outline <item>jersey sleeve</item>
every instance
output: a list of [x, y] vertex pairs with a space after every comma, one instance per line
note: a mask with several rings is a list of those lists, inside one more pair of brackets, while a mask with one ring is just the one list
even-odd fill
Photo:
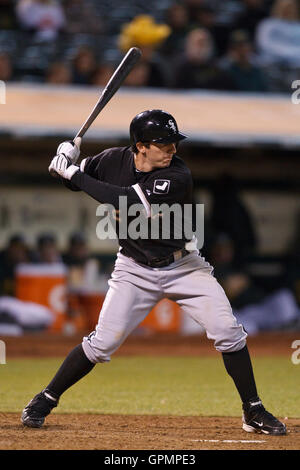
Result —
[[101, 170], [104, 168], [106, 161], [110, 154], [109, 149], [108, 149], [93, 157], [88, 157], [82, 160], [80, 164], [80, 171], [94, 178], [100, 179], [101, 177]]
[[139, 202], [139, 198], [134, 190], [131, 186], [127, 187], [123, 187], [115, 185], [102, 181], [97, 180], [97, 179], [90, 176], [84, 172], [78, 171], [74, 173], [71, 179], [71, 183], [76, 185], [79, 188], [85, 192], [96, 200], [101, 203], [107, 203], [112, 205], [116, 208], [119, 208], [120, 200], [120, 196], [125, 196], [129, 205]]
[[[109, 150], [105, 150], [98, 155], [91, 157], [87, 157], [82, 160], [79, 166], [81, 172], [86, 174], [92, 177], [92, 178], [101, 179], [101, 171], [102, 167], [104, 167], [106, 159], [109, 155]], [[81, 191], [81, 188], [77, 187], [76, 185], [68, 180], [61, 178], [65, 186], [69, 189], [73, 191]]]

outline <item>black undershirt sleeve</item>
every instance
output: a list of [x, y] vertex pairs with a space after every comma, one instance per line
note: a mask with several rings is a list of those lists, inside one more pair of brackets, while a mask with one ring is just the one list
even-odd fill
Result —
[[127, 204], [129, 205], [140, 202], [140, 200], [134, 189], [131, 187], [123, 187], [100, 181], [78, 170], [71, 179], [71, 183], [75, 184], [77, 187], [89, 195], [96, 200], [101, 203], [107, 203], [112, 205], [116, 208], [119, 208], [119, 196], [127, 196]]
[[72, 191], [80, 191], [80, 188], [79, 188], [74, 184], [68, 180], [63, 178], [61, 178], [62, 181], [65, 186]]

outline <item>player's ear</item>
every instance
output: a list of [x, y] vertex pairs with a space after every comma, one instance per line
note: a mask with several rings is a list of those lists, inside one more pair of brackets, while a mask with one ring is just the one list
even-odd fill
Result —
[[137, 147], [138, 152], [144, 154], [146, 152], [147, 144], [141, 142], [137, 142], [136, 145], [136, 149]]

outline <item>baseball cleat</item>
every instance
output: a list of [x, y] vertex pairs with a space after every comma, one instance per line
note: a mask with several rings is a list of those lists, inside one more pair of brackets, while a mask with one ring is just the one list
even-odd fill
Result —
[[254, 402], [246, 404], [243, 404], [243, 424], [242, 426], [245, 431], [250, 432], [262, 433], [272, 435], [286, 435], [286, 426], [270, 413], [266, 411], [260, 400]]
[[21, 416], [21, 421], [25, 426], [33, 428], [39, 428], [43, 425], [45, 418], [58, 403], [58, 401], [52, 397], [47, 392], [47, 390], [43, 390], [32, 399], [24, 409]]

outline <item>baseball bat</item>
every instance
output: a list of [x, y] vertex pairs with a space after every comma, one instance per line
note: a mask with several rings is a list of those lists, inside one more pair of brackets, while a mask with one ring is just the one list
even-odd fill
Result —
[[[83, 137], [91, 125], [99, 114], [111, 99], [120, 87], [123, 82], [127, 76], [133, 68], [141, 56], [141, 50], [136, 47], [132, 47], [127, 53], [113, 74], [105, 87], [102, 92], [98, 100], [90, 114], [76, 135], [74, 139], [78, 137]], [[52, 170], [50, 174], [55, 176], [56, 172]]]
[[136, 47], [132, 47], [127, 53], [113, 74], [103, 91], [101, 95], [94, 108], [81, 128], [75, 137], [83, 137], [83, 136], [89, 128], [95, 119], [106, 105], [111, 99], [119, 88], [129, 73], [133, 68], [139, 59], [141, 55], [141, 51]]

